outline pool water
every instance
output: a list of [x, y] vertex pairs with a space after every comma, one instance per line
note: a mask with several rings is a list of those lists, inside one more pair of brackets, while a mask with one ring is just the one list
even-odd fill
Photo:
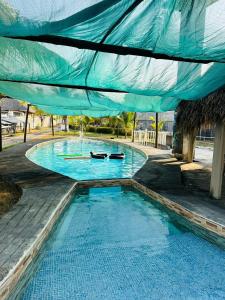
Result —
[[159, 208], [145, 196], [132, 188], [122, 187], [108, 187], [106, 188], [92, 188], [78, 191], [69, 207], [59, 222], [57, 227], [42, 253], [42, 259], [36, 272], [29, 283], [21, 299], [26, 300], [60, 300], [64, 299], [111, 300], [173, 299], [225, 299], [225, 251], [210, 243], [196, 236], [189, 231], [175, 225], [170, 217], [166, 212]]
[[[125, 178], [131, 178], [144, 163], [146, 159], [144, 155], [132, 148], [120, 144], [87, 139], [70, 139], [66, 140], [62, 140], [46, 144], [28, 153], [28, 158], [35, 163], [43, 167], [78, 180], [106, 179]], [[91, 151], [94, 153], [125, 153], [125, 159], [121, 160], [111, 160], [107, 158], [103, 160], [95, 159], [77, 159], [65, 160], [63, 156], [58, 156], [64, 154], [72, 154], [76, 153], [81, 154], [84, 156], [90, 156]]]

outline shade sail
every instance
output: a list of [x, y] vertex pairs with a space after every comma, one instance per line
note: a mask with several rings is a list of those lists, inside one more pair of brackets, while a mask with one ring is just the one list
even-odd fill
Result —
[[99, 114], [111, 115], [115, 115], [114, 111], [153, 111], [162, 112], [168, 110], [174, 110], [180, 100], [170, 97], [150, 96], [138, 95], [130, 93], [107, 92], [89, 91], [82, 89], [76, 89], [34, 84], [24, 84], [13, 82], [4, 82], [0, 81], [0, 90], [14, 98], [21, 99], [24, 97], [30, 101], [33, 104], [43, 108], [50, 113], [51, 112], [55, 114], [60, 114], [64, 115], [66, 110], [68, 110], [68, 115], [78, 115], [77, 111], [87, 111], [88, 114], [92, 109], [97, 116], [97, 112], [99, 109]]
[[124, 0], [96, 0], [74, 1], [32, 0], [32, 8], [28, 1], [16, 0], [0, 0], [0, 92], [10, 96], [25, 100], [56, 114], [71, 114], [114, 115], [122, 111], [164, 111], [175, 109], [180, 100], [197, 100], [225, 85], [225, 28], [225, 2], [221, 0], [192, 1], [168, 0], [159, 1], [153, 0], [138, 1]]

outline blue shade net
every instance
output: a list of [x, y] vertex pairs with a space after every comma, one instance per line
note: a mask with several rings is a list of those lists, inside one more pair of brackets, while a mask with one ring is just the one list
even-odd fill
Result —
[[52, 114], [67, 115], [113, 116], [123, 111], [152, 111], [161, 112], [175, 109], [181, 99], [195, 101], [225, 85], [225, 0], [197, 0], [193, 1], [171, 0], [135, 0], [97, 0], [73, 1], [33, 0], [31, 5], [29, 1], [17, 0], [0, 0], [0, 92], [14, 98], [25, 100]]

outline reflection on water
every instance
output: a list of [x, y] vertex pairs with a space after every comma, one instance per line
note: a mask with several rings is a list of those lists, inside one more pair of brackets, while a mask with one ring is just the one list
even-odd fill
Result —
[[133, 299], [145, 300], [150, 299], [225, 299], [225, 252], [217, 247], [174, 224], [167, 213], [150, 202], [147, 197], [131, 188], [111, 187], [113, 188], [94, 188], [87, 190], [80, 190], [61, 219], [56, 230], [43, 251], [38, 270], [33, 276], [22, 298], [24, 300], [52, 300], [73, 299], [110, 300]]

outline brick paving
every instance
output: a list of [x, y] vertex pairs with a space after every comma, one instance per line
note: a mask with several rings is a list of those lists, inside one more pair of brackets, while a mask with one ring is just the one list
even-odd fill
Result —
[[[223, 188], [223, 196], [221, 200], [216, 200], [209, 197], [209, 186], [210, 170], [201, 169], [200, 167], [195, 171], [191, 169], [184, 172], [182, 167], [188, 164], [179, 162], [171, 156], [169, 151], [165, 150], [156, 149], [138, 144], [135, 143], [135, 147], [145, 152], [148, 157], [146, 164], [135, 174], [134, 179], [143, 185], [179, 204], [192, 211], [221, 224], [225, 224], [225, 193]], [[132, 144], [128, 141], [123, 141], [123, 143]]]
[[25, 144], [21, 144], [4, 151], [0, 155], [0, 173], [3, 178], [9, 178], [22, 189], [22, 197], [7, 213], [0, 218], [0, 282], [6, 276], [11, 268], [17, 263], [24, 252], [35, 239], [43, 227], [58, 204], [60, 200], [74, 184], [74, 180], [40, 167], [28, 160], [25, 156], [26, 150], [43, 140], [36, 140]]

